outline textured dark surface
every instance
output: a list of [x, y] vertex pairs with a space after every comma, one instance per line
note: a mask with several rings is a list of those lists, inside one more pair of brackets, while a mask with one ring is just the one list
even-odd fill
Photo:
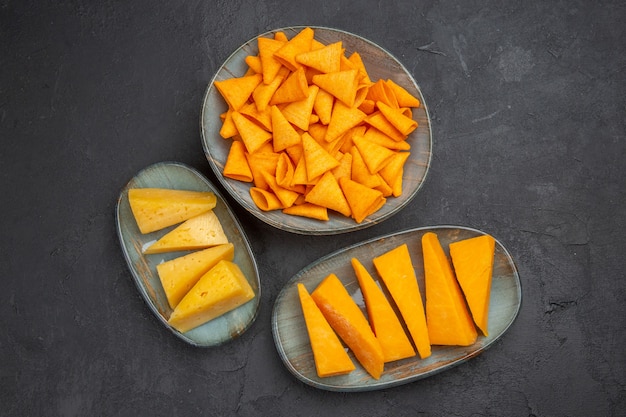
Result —
[[[118, 416], [262, 415], [625, 416], [626, 402], [626, 289], [624, 269], [626, 213], [626, 75], [626, 7], [621, 1], [422, 1], [200, 1], [158, 2], [1, 0], [0, 5], [0, 107], [2, 226], [0, 245], [0, 415]], [[233, 50], [256, 34], [278, 27], [303, 24], [335, 27], [359, 34], [389, 50], [414, 74], [430, 107], [435, 141], [433, 164], [425, 186], [411, 204], [388, 222], [357, 232], [333, 237], [298, 236], [270, 228], [236, 207], [258, 259], [263, 289], [259, 318], [248, 332], [235, 342], [213, 349], [196, 349], [175, 338], [154, 318], [134, 286], [115, 233], [114, 209], [119, 191], [130, 178], [147, 165], [168, 159], [193, 165], [216, 183], [201, 149], [198, 115], [207, 82]], [[379, 392], [351, 395], [321, 391], [299, 383], [281, 364], [269, 329], [273, 301], [284, 283], [302, 267], [333, 250], [375, 236], [407, 228], [440, 224], [456, 224], [478, 228], [499, 238], [516, 259], [524, 288], [521, 313], [505, 337], [482, 355], [458, 367], [421, 381]]]

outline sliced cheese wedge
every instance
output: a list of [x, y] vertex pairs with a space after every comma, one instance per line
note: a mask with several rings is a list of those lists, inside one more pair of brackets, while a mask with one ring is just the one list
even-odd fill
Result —
[[466, 303], [449, 261], [435, 233], [428, 232], [423, 235], [422, 240], [424, 263], [426, 295], [426, 312], [429, 335], [431, 343], [435, 345], [453, 345], [468, 346], [476, 342], [477, 332], [474, 323], [467, 308]]
[[143, 254], [152, 254], [175, 251], [204, 249], [216, 245], [228, 243], [228, 239], [224, 232], [221, 224], [214, 212], [211, 210], [184, 222], [159, 239], [145, 250]]
[[493, 271], [495, 240], [490, 234], [454, 242], [449, 245], [450, 253], [457, 279], [465, 296], [475, 323], [484, 335], [488, 336], [488, 315]]
[[398, 317], [381, 289], [363, 265], [354, 257], [351, 262], [359, 283], [365, 302], [370, 323], [373, 330], [382, 347], [385, 362], [389, 362], [415, 356], [416, 353], [409, 339], [406, 334]]
[[352, 371], [356, 368], [353, 363], [340, 340], [327, 321], [302, 283], [298, 283], [297, 287], [300, 301], [314, 358], [317, 373], [319, 377], [326, 377], [345, 374]]
[[142, 234], [153, 232], [179, 223], [212, 209], [216, 206], [217, 199], [215, 194], [211, 192], [204, 192], [155, 188], [137, 188], [128, 190], [128, 196], [130, 207], [139, 229]]
[[425, 358], [431, 355], [431, 342], [429, 336], [424, 306], [407, 244], [403, 244], [373, 259], [373, 263], [395, 302], [402, 316], [421, 358]]
[[331, 273], [321, 282], [311, 295], [314, 301], [334, 330], [352, 351], [357, 359], [369, 374], [376, 379], [380, 378], [384, 368], [384, 357], [381, 345], [374, 334], [365, 316], [336, 275]]
[[234, 262], [222, 260], [206, 273], [180, 302], [172, 313], [168, 321], [170, 325], [181, 332], [186, 332], [220, 316], [246, 303], [255, 297], [255, 293], [240, 268]]
[[170, 307], [175, 308], [180, 301], [200, 278], [205, 273], [220, 261], [224, 259], [232, 261], [234, 257], [234, 246], [231, 242], [202, 250], [196, 251], [186, 255], [158, 264], [156, 268]]

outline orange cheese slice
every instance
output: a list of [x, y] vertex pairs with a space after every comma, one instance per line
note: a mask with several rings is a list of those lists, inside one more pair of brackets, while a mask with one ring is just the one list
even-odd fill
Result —
[[379, 380], [384, 368], [384, 355], [380, 343], [373, 332], [365, 316], [336, 275], [330, 274], [318, 286], [311, 295], [316, 304], [337, 334], [351, 350], [359, 362], [372, 377]]
[[465, 296], [474, 321], [484, 335], [488, 336], [488, 315], [493, 271], [495, 240], [491, 235], [485, 235], [454, 242], [449, 245], [450, 253], [457, 279]]
[[382, 290], [376, 283], [373, 278], [362, 264], [356, 258], [352, 258], [351, 263], [357, 277], [366, 305], [368, 315], [371, 326], [382, 348], [385, 362], [389, 362], [415, 356], [416, 353], [397, 316]]
[[355, 366], [338, 337], [322, 313], [313, 300], [303, 284], [298, 283], [297, 288], [303, 314], [314, 358], [317, 373], [319, 377], [325, 377], [346, 374], [354, 370]]
[[431, 355], [431, 346], [423, 303], [417, 280], [407, 244], [403, 244], [373, 259], [373, 263], [395, 302], [402, 316], [421, 358], [425, 358]]
[[427, 232], [422, 236], [426, 294], [426, 308], [428, 331], [431, 343], [435, 345], [455, 345], [468, 346], [476, 342], [477, 332], [474, 323], [467, 308], [466, 303], [449, 261], [435, 233]]

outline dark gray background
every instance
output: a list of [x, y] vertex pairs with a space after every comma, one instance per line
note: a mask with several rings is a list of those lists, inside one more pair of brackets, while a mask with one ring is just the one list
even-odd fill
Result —
[[[0, 103], [2, 226], [0, 241], [0, 415], [107, 416], [275, 415], [518, 416], [626, 416], [626, 299], [625, 268], [626, 6], [622, 1], [267, 1], [55, 1], [1, 0], [0, 5]], [[215, 349], [189, 347], [171, 334], [154, 318], [136, 289], [121, 252], [113, 219], [118, 192], [140, 169], [168, 159], [189, 164], [217, 183], [203, 154], [199, 131], [199, 111], [207, 83], [233, 50], [261, 32], [289, 25], [322, 25], [350, 31], [374, 41], [394, 54], [411, 72], [422, 89], [432, 116], [435, 155], [425, 186], [411, 204], [387, 222], [361, 231], [332, 237], [306, 237], [273, 230], [232, 203], [251, 240], [261, 274], [263, 292], [258, 320], [243, 337]], [[380, 392], [343, 394], [316, 390], [297, 381], [282, 364], [275, 349], [270, 326], [273, 303], [283, 284], [304, 266], [331, 251], [381, 234], [438, 223], [471, 226], [492, 234], [508, 248], [517, 262], [523, 285], [523, 306], [510, 331], [488, 351], [463, 365], [430, 378]]]

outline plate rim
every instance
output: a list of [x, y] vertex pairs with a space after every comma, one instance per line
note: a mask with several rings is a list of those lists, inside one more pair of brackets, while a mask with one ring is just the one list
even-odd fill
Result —
[[[522, 307], [523, 299], [523, 293], [522, 282], [516, 262], [508, 249], [504, 246], [500, 240], [491, 234], [476, 228], [461, 225], [439, 224], [441, 225], [423, 226], [403, 229], [369, 238], [365, 240], [351, 244], [327, 254], [309, 263], [288, 279], [279, 292], [273, 304], [271, 318], [271, 328], [275, 346], [284, 365], [299, 381], [316, 388], [328, 391], [343, 392], [363, 392], [381, 390], [406, 384], [435, 375], [453, 368], [463, 363], [487, 350], [503, 337], [509, 330], [519, 315]], [[280, 301], [288, 289], [293, 287], [300, 277], [316, 266], [324, 263], [343, 253], [362, 246], [366, 246], [378, 241], [400, 235], [439, 230], [438, 229], [462, 230], [483, 235], [490, 235], [495, 239], [496, 249], [500, 249], [512, 268], [516, 292], [516, 300], [515, 309], [509, 321], [499, 334], [482, 346], [464, 355], [460, 356], [451, 362], [443, 366], [439, 366], [426, 372], [391, 381], [358, 385], [342, 385], [318, 382], [305, 376], [292, 366], [285, 352], [284, 346], [279, 342], [278, 309]]]
[[[249, 39], [234, 50], [220, 65], [212, 76], [203, 96], [199, 121], [203, 151], [207, 160], [219, 183], [225, 190], [239, 205], [256, 218], [265, 223], [280, 230], [296, 234], [321, 236], [341, 234], [364, 229], [378, 224], [396, 215], [410, 203], [424, 186], [429, 177], [429, 173], [432, 166], [434, 144], [432, 124], [429, 109], [420, 86], [415, 79], [413, 75], [398, 58], [387, 49], [376, 43], [360, 35], [348, 31], [327, 26], [311, 25], [293, 25], [268, 30]], [[304, 229], [284, 224], [265, 215], [263, 211], [253, 206], [231, 190], [233, 180], [224, 177], [218, 166], [214, 162], [211, 152], [204, 122], [208, 109], [208, 100], [213, 89], [214, 83], [222, 71], [234, 57], [260, 37], [268, 36], [280, 31], [292, 30], [297, 31], [306, 28], [334, 32], [358, 39], [385, 53], [400, 68], [413, 84], [417, 90], [427, 124], [428, 154], [424, 172], [420, 182], [412, 193], [389, 212], [378, 218], [366, 218], [360, 223], [347, 224], [342, 227], [331, 227], [315, 229]], [[320, 220], [320, 226], [325, 225]], [[330, 215], [335, 217], [335, 212]]]
[[[144, 302], [159, 322], [179, 339], [195, 347], [208, 348], [220, 346], [241, 336], [253, 325], [259, 314], [261, 302], [262, 287], [257, 262], [249, 240], [241, 223], [228, 203], [221, 194], [218, 188], [198, 170], [191, 166], [182, 162], [174, 161], [161, 161], [149, 165], [141, 169], [126, 182], [119, 192], [115, 208], [115, 225], [120, 247], [126, 262], [126, 267], [131, 276], [133, 282]], [[122, 230], [121, 205], [128, 199], [127, 195], [132, 183], [143, 174], [163, 167], [174, 167], [183, 169], [192, 174], [222, 201], [224, 207], [229, 214], [238, 231], [245, 246], [245, 250], [248, 255], [254, 274], [254, 278], [257, 284], [256, 300], [253, 313], [240, 331], [235, 333], [229, 333], [230, 337], [224, 337], [214, 343], [202, 343], [173, 328], [159, 311], [146, 289], [141, 283], [132, 265], [132, 259], [126, 247]]]

